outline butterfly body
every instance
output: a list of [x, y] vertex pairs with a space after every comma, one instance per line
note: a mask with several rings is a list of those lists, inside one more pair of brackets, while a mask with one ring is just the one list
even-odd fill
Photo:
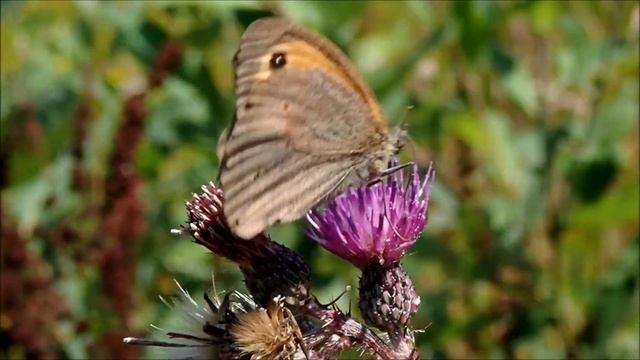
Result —
[[385, 170], [390, 159], [402, 146], [405, 134], [403, 130], [390, 128], [373, 94], [342, 52], [337, 47], [321, 36], [282, 19], [269, 18], [258, 20], [249, 26], [242, 37], [240, 47], [234, 59], [236, 74], [236, 110], [232, 126], [221, 135], [218, 146], [218, 154], [221, 161], [219, 178], [226, 198], [225, 213], [230, 226], [236, 235], [250, 239], [273, 223], [294, 221], [332, 194], [342, 191], [349, 187], [361, 185], [377, 177]]

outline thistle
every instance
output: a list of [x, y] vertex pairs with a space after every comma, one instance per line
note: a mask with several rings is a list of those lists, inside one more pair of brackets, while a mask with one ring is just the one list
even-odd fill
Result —
[[389, 333], [392, 341], [404, 336], [410, 319], [417, 311], [420, 301], [411, 280], [402, 267], [400, 261], [407, 251], [417, 240], [427, 222], [427, 212], [429, 196], [435, 171], [430, 167], [424, 179], [420, 178], [417, 168], [414, 164], [405, 185], [403, 171], [398, 171], [385, 179], [373, 185], [350, 190], [338, 196], [326, 205], [324, 209], [311, 211], [307, 217], [309, 225], [308, 235], [332, 253], [350, 262], [362, 270], [359, 288], [360, 294], [359, 307], [367, 324]]
[[[187, 202], [187, 224], [174, 232], [183, 235], [190, 235], [195, 242], [236, 263], [244, 275], [249, 296], [233, 292], [222, 300], [205, 297], [206, 306], [201, 307], [181, 288], [183, 301], [192, 305], [191, 317], [199, 326], [195, 332], [167, 332], [172, 341], [163, 341], [126, 338], [125, 343], [205, 350], [204, 357], [211, 358], [268, 359], [335, 358], [344, 348], [353, 347], [380, 359], [418, 359], [409, 322], [417, 310], [420, 300], [408, 275], [401, 266], [401, 259], [417, 240], [425, 226], [429, 192], [434, 172], [430, 168], [425, 179], [421, 180], [414, 165], [404, 186], [403, 173], [399, 172], [374, 185], [348, 191], [329, 202], [323, 211], [312, 211], [308, 215], [310, 237], [335, 254], [351, 262], [361, 269], [359, 307], [366, 323], [388, 333], [380, 336], [358, 321], [331, 305], [322, 305], [310, 292], [309, 268], [302, 257], [292, 250], [271, 240], [267, 234], [261, 232], [249, 241], [236, 237], [230, 229], [224, 215], [224, 195], [212, 182], [203, 186], [202, 191]], [[188, 354], [180, 357], [199, 358]]]
[[309, 236], [330, 252], [350, 262], [361, 269], [374, 264], [384, 267], [398, 262], [417, 240], [427, 222], [427, 212], [429, 196], [435, 171], [430, 167], [424, 180], [420, 180], [415, 164], [411, 170], [406, 187], [403, 180], [404, 176], [402, 171], [398, 171], [376, 184], [353, 189], [339, 195], [331, 201], [321, 210], [313, 210], [307, 215]]

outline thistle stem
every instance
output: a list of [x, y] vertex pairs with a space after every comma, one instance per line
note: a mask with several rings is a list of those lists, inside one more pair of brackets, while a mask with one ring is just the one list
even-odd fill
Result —
[[411, 341], [407, 341], [404, 337], [399, 342], [398, 346], [393, 349], [378, 336], [366, 326], [339, 310], [319, 304], [315, 299], [310, 299], [301, 310], [303, 314], [320, 320], [323, 324], [321, 329], [321, 333], [311, 338], [308, 346], [312, 348], [320, 347], [331, 348], [336, 352], [348, 347], [354, 346], [357, 347], [381, 360], [408, 359], [419, 359], [418, 355]]

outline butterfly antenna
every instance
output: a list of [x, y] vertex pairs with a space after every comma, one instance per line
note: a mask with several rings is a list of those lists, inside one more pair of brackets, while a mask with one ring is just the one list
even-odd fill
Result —
[[400, 126], [403, 129], [407, 129], [408, 127], [408, 113], [416, 107], [412, 105], [409, 105], [406, 107], [401, 119]]
[[[407, 134], [407, 139], [406, 143], [410, 149], [412, 159], [418, 159], [418, 154], [420, 149], [420, 145]], [[420, 163], [420, 160], [415, 160], [419, 163]]]
[[408, 115], [414, 108], [415, 110], [415, 106], [409, 104], [406, 108], [399, 126], [400, 126], [401, 129], [405, 130], [406, 138], [407, 139], [406, 143], [410, 146], [412, 158], [414, 159], [418, 158], [416, 156], [417, 152], [416, 150], [415, 143], [411, 138], [409, 133], [408, 132]]

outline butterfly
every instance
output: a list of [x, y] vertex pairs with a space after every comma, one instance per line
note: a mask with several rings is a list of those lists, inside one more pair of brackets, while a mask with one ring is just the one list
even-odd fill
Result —
[[251, 239], [274, 223], [295, 221], [332, 195], [376, 179], [386, 170], [391, 157], [399, 152], [405, 142], [406, 132], [401, 128], [390, 128], [374, 94], [343, 52], [323, 36], [281, 18], [262, 18], [252, 23], [241, 36], [239, 49], [233, 59], [236, 81], [236, 108], [232, 124], [220, 136], [217, 152], [220, 160], [219, 182], [225, 195], [224, 212], [228, 223], [235, 235], [245, 239]]

